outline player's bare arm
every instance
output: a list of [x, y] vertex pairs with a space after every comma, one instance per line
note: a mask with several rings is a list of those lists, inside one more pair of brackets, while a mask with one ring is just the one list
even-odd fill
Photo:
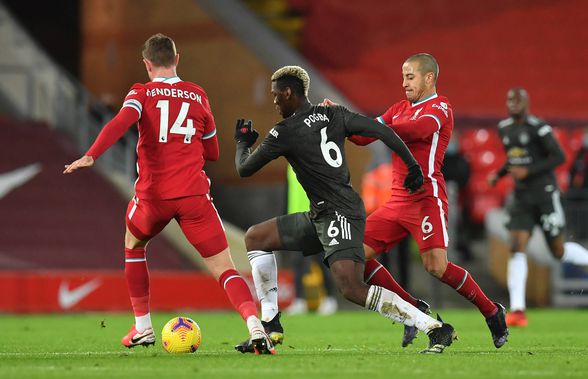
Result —
[[68, 165], [64, 165], [65, 169], [62, 174], [70, 174], [79, 169], [88, 168], [93, 166], [95, 161], [94, 160], [91, 156], [89, 156], [85, 155], [73, 162]]

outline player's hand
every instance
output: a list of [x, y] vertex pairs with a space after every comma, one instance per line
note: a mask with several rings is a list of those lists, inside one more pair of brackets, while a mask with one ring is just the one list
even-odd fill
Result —
[[84, 156], [68, 165], [64, 165], [65, 169], [62, 174], [69, 174], [79, 169], [88, 168], [94, 165], [94, 161], [93, 157], [89, 156]]
[[424, 182], [424, 177], [420, 165], [416, 164], [408, 167], [408, 173], [406, 177], [404, 182], [404, 186], [410, 194], [417, 192], [422, 186]]
[[509, 174], [515, 179], [519, 180], [523, 180], [527, 177], [529, 172], [527, 167], [523, 166], [512, 166], [508, 168], [508, 170]]
[[331, 106], [337, 106], [338, 104], [334, 102], [327, 98], [326, 98], [318, 105], [326, 107]]
[[258, 138], [259, 134], [254, 128], [253, 130], [252, 122], [251, 120], [247, 121], [246, 123], [244, 119], [239, 119], [236, 124], [235, 131], [235, 141], [238, 143], [245, 142], [248, 147], [252, 146]]

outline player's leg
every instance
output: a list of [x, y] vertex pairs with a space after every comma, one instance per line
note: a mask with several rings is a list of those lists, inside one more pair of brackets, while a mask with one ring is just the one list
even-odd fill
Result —
[[252, 273], [257, 295], [261, 305], [261, 313], [262, 321], [269, 322], [278, 316], [279, 309], [278, 304], [277, 266], [273, 251], [278, 250], [281, 246], [278, 229], [277, 218], [271, 219], [252, 226], [246, 231], [245, 238], [247, 253], [252, 269]]
[[363, 282], [363, 276], [364, 268], [362, 262], [354, 261], [353, 252], [347, 251], [340, 251], [329, 256], [328, 261], [337, 287], [344, 297], [354, 303], [379, 313], [390, 320], [412, 326], [428, 334], [430, 341], [429, 348], [422, 352], [440, 353], [455, 340], [455, 332], [451, 325], [445, 324], [440, 320], [435, 320], [400, 298], [397, 294], [382, 287], [373, 285], [369, 286]]
[[431, 352], [441, 352], [453, 342], [454, 332], [452, 327], [428, 316], [393, 292], [382, 287], [373, 285], [369, 285], [364, 282], [364, 261], [363, 240], [365, 232], [365, 219], [349, 219], [336, 211], [334, 214], [326, 214], [314, 220], [318, 238], [321, 242], [325, 253], [325, 260], [329, 266], [338, 289], [347, 300], [379, 313], [383, 316], [406, 325], [413, 326], [429, 334]]
[[509, 293], [510, 305], [510, 311], [506, 317], [507, 326], [520, 327], [527, 326], [528, 323], [525, 312], [526, 308], [526, 285], [528, 273], [528, 268], [526, 250], [531, 234], [529, 230], [510, 230], [511, 250], [511, 254], [507, 266], [507, 285]]
[[[408, 232], [400, 220], [408, 218], [418, 218], [420, 213], [413, 203], [408, 206], [401, 202], [389, 202], [372, 213], [367, 219], [364, 240], [364, 250], [366, 258], [364, 279], [367, 284], [380, 286], [397, 294], [405, 301], [416, 307], [421, 311], [430, 314], [430, 306], [424, 301], [413, 297], [397, 282], [386, 268], [373, 258], [378, 255], [389, 250], [408, 236]], [[415, 326], [405, 325], [401, 345], [405, 347], [412, 343], [419, 331]]]
[[546, 239], [548, 242], [552, 255], [563, 262], [584, 266], [588, 266], [588, 250], [581, 245], [575, 242], [565, 242], [565, 232], [566, 222], [559, 191], [556, 190], [550, 193], [548, 197], [543, 202], [539, 204], [540, 219], [539, 221]]
[[429, 273], [448, 285], [465, 298], [476, 306], [484, 316], [491, 331], [494, 343], [497, 348], [501, 347], [507, 341], [508, 333], [504, 318], [504, 307], [491, 301], [485, 294], [471, 275], [463, 268], [449, 261], [447, 257], [447, 248], [449, 241], [447, 229], [447, 203], [437, 198], [432, 197], [420, 199], [420, 213], [417, 220], [408, 220], [407, 228], [409, 228], [419, 247], [423, 264], [425, 268]]
[[135, 319], [135, 323], [127, 335], [122, 338], [122, 344], [130, 348], [136, 346], [153, 344], [155, 340], [150, 316], [149, 293], [149, 275], [145, 250], [149, 240], [165, 226], [171, 217], [165, 208], [149, 201], [140, 200], [135, 197], [129, 203], [126, 215], [125, 252], [125, 277]]
[[[318, 240], [314, 228], [307, 212], [302, 212], [277, 217], [255, 225], [248, 229], [245, 236], [245, 241], [257, 295], [262, 307], [262, 324], [274, 343], [278, 344], [283, 343], [284, 331], [280, 321], [280, 315], [278, 304], [277, 268], [273, 250], [284, 250], [302, 252], [322, 252], [322, 246]], [[244, 353], [251, 351], [250, 346], [246, 341], [235, 346], [235, 349]]]
[[510, 232], [510, 244], [511, 254], [507, 266], [507, 284], [509, 293], [510, 305], [510, 311], [506, 317], [507, 326], [520, 327], [527, 326], [528, 322], [525, 312], [526, 306], [526, 286], [528, 271], [527, 257], [526, 252], [528, 243], [534, 226], [540, 221], [535, 218], [537, 203], [534, 198], [535, 194], [523, 194], [515, 192], [513, 201], [507, 209], [508, 216], [506, 226]]
[[257, 315], [257, 309], [248, 286], [235, 267], [231, 257], [222, 222], [209, 196], [205, 195], [188, 197], [177, 200], [178, 204], [176, 219], [188, 241], [192, 244], [204, 259], [204, 263], [209, 271], [226, 293], [231, 303], [244, 320], [248, 328], [252, 345], [257, 354], [275, 354], [275, 350], [264, 330], [263, 326]]
[[367, 284], [376, 285], [383, 287], [397, 294], [404, 300], [415, 306], [419, 304], [417, 299], [412, 296], [400, 286], [386, 268], [374, 259], [380, 254], [388, 251], [408, 235], [408, 231], [399, 223], [399, 218], [406, 213], [409, 209], [400, 209], [397, 203], [387, 203], [386, 205], [379, 208], [367, 217], [364, 238], [365, 268], [364, 279]]

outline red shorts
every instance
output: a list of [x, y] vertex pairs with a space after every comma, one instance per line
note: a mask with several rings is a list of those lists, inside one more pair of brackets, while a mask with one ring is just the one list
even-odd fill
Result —
[[222, 222], [209, 195], [198, 195], [169, 200], [147, 199], [139, 199], [135, 196], [129, 203], [126, 215], [126, 224], [131, 233], [139, 240], [146, 241], [158, 234], [172, 219], [176, 220], [187, 239], [198, 251], [203, 258], [214, 256], [227, 248], [228, 244]]
[[448, 244], [447, 221], [447, 203], [437, 198], [431, 196], [422, 198], [417, 201], [400, 201], [393, 198], [367, 217], [364, 243], [379, 253], [386, 252], [408, 235], [414, 238], [422, 253], [433, 248], [447, 248]]

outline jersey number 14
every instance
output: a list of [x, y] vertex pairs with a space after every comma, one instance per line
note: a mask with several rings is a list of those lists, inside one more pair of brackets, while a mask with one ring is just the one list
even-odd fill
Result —
[[[169, 129], [169, 133], [184, 135], [184, 143], [190, 144], [192, 136], [196, 134], [196, 130], [193, 126], [193, 119], [186, 119], [189, 111], [190, 104], [183, 101], [180, 111], [170, 129], [169, 126], [169, 100], [159, 100], [156, 107], [160, 109], [160, 117], [159, 140], [160, 143], [167, 143], [168, 139], [168, 127]], [[182, 126], [185, 122], [187, 126]]]

